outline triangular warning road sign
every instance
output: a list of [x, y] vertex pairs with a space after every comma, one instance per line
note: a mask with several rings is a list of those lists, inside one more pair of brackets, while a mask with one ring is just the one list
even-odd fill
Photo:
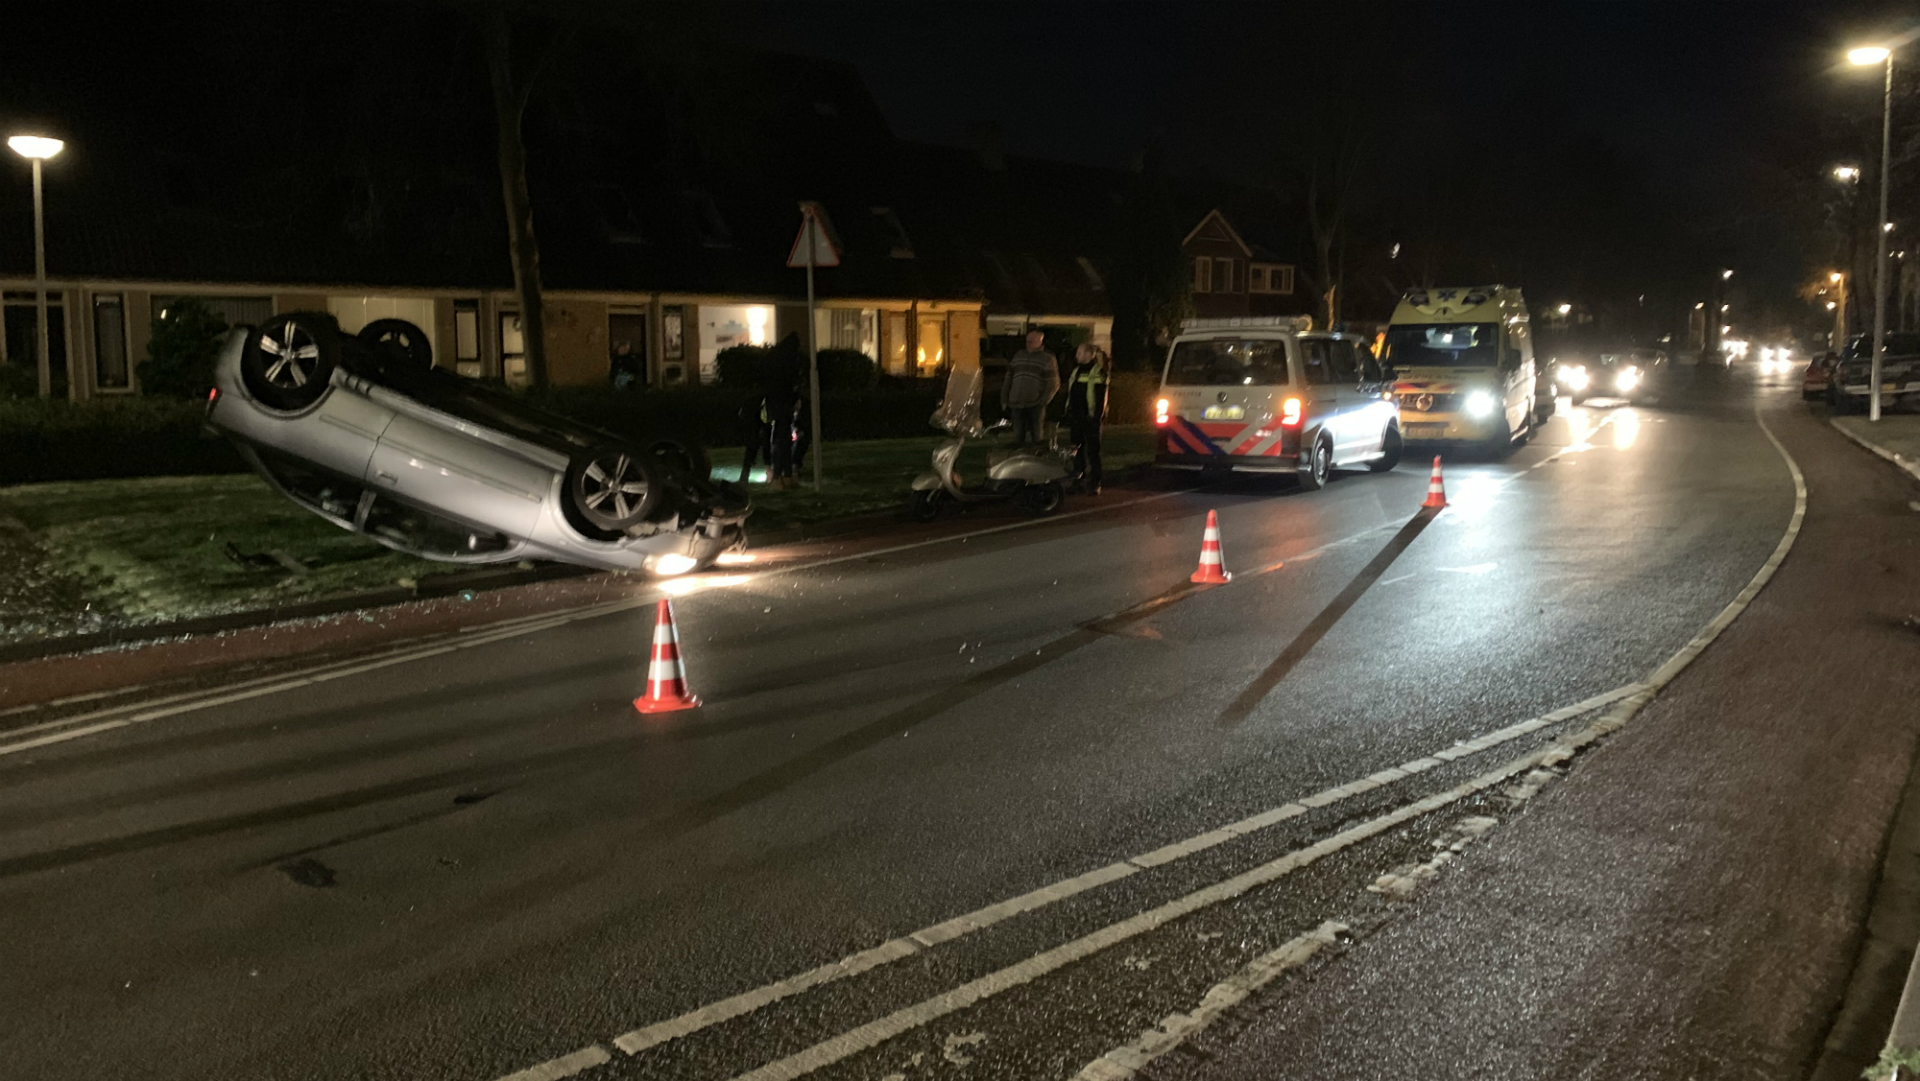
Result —
[[824, 210], [817, 203], [802, 202], [803, 219], [800, 230], [786, 264], [789, 268], [803, 268], [810, 264], [815, 267], [837, 267], [840, 263], [840, 254], [827, 224]]

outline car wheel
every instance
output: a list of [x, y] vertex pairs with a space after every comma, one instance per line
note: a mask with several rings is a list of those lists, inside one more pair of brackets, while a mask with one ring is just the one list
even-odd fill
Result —
[[1390, 423], [1387, 427], [1382, 440], [1383, 454], [1369, 463], [1369, 469], [1375, 472], [1387, 472], [1397, 467], [1403, 455], [1404, 443], [1397, 424]]
[[433, 357], [431, 345], [423, 329], [408, 321], [395, 318], [387, 318], [370, 321], [356, 336], [358, 341], [375, 351], [384, 359], [398, 358], [414, 370], [425, 371], [433, 366]]
[[1308, 454], [1307, 464], [1298, 471], [1298, 480], [1300, 488], [1305, 491], [1318, 491], [1327, 484], [1332, 470], [1332, 444], [1330, 439], [1323, 434], [1317, 437]]
[[936, 520], [944, 510], [948, 494], [940, 488], [910, 491], [905, 510], [908, 517], [914, 521], [929, 522]]
[[1044, 516], [1056, 512], [1064, 501], [1064, 488], [1059, 482], [1047, 482], [1040, 484], [1030, 484], [1023, 486], [1015, 496], [1015, 503], [1028, 513], [1038, 516]]
[[672, 471], [700, 480], [710, 479], [713, 471], [710, 457], [704, 448], [696, 444], [690, 445], [674, 440], [658, 440], [649, 449], [651, 454]]
[[567, 504], [576, 525], [599, 539], [611, 539], [646, 520], [661, 503], [660, 473], [655, 465], [623, 444], [606, 444], [578, 456], [569, 468], [567, 479]]
[[241, 378], [247, 392], [270, 409], [295, 412], [315, 404], [325, 393], [340, 354], [336, 328], [329, 317], [307, 313], [289, 313], [273, 317], [247, 335], [241, 358]]

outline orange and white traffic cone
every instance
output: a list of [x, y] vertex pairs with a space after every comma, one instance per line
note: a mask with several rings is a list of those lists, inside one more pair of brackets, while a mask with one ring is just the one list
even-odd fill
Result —
[[1224, 570], [1220, 535], [1216, 511], [1210, 510], [1208, 514], [1198, 568], [1190, 578], [1191, 582], [1201, 584], [1222, 584], [1230, 581], [1232, 575]]
[[1439, 509], [1448, 506], [1443, 483], [1441, 458], [1437, 455], [1434, 459], [1428, 494], [1421, 507], [1425, 508]]
[[658, 601], [645, 696], [633, 700], [634, 707], [641, 713], [659, 713], [698, 707], [701, 703], [687, 688], [670, 601], [664, 598]]

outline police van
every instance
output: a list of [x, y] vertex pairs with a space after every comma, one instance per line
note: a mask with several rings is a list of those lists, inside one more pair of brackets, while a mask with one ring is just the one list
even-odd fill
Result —
[[1360, 466], [1383, 473], [1398, 464], [1402, 448], [1398, 414], [1385, 376], [1364, 339], [1340, 333], [1313, 332], [1309, 317], [1242, 317], [1187, 320], [1170, 348], [1155, 409], [1157, 468], [1294, 474], [1307, 489], [1321, 488], [1335, 468]]
[[1385, 333], [1378, 359], [1394, 380], [1392, 390], [1404, 436], [1408, 442], [1472, 444], [1497, 450], [1530, 438], [1536, 427], [1554, 414], [1552, 386], [1536, 372], [1529, 316], [1520, 288], [1493, 286], [1409, 290], [1402, 298]]

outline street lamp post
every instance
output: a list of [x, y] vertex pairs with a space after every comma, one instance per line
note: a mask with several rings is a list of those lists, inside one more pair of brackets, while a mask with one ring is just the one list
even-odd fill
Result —
[[1848, 54], [1849, 62], [1863, 66], [1884, 64], [1884, 80], [1878, 228], [1876, 242], [1874, 334], [1870, 370], [1870, 421], [1880, 420], [1882, 403], [1881, 386], [1886, 321], [1889, 175], [1890, 167], [1890, 123], [1892, 102], [1893, 60], [1891, 49], [1876, 46], [1852, 49]]
[[1844, 352], [1847, 332], [1846, 322], [1847, 280], [1844, 272], [1831, 272], [1828, 279], [1838, 287], [1837, 306], [1833, 305], [1836, 315], [1832, 349], [1837, 353]]
[[18, 135], [8, 138], [8, 148], [31, 161], [34, 219], [37, 326], [37, 379], [39, 396], [48, 397], [51, 393], [51, 370], [49, 348], [49, 330], [47, 310], [42, 183], [42, 161], [58, 154], [65, 145], [60, 140], [34, 135]]

